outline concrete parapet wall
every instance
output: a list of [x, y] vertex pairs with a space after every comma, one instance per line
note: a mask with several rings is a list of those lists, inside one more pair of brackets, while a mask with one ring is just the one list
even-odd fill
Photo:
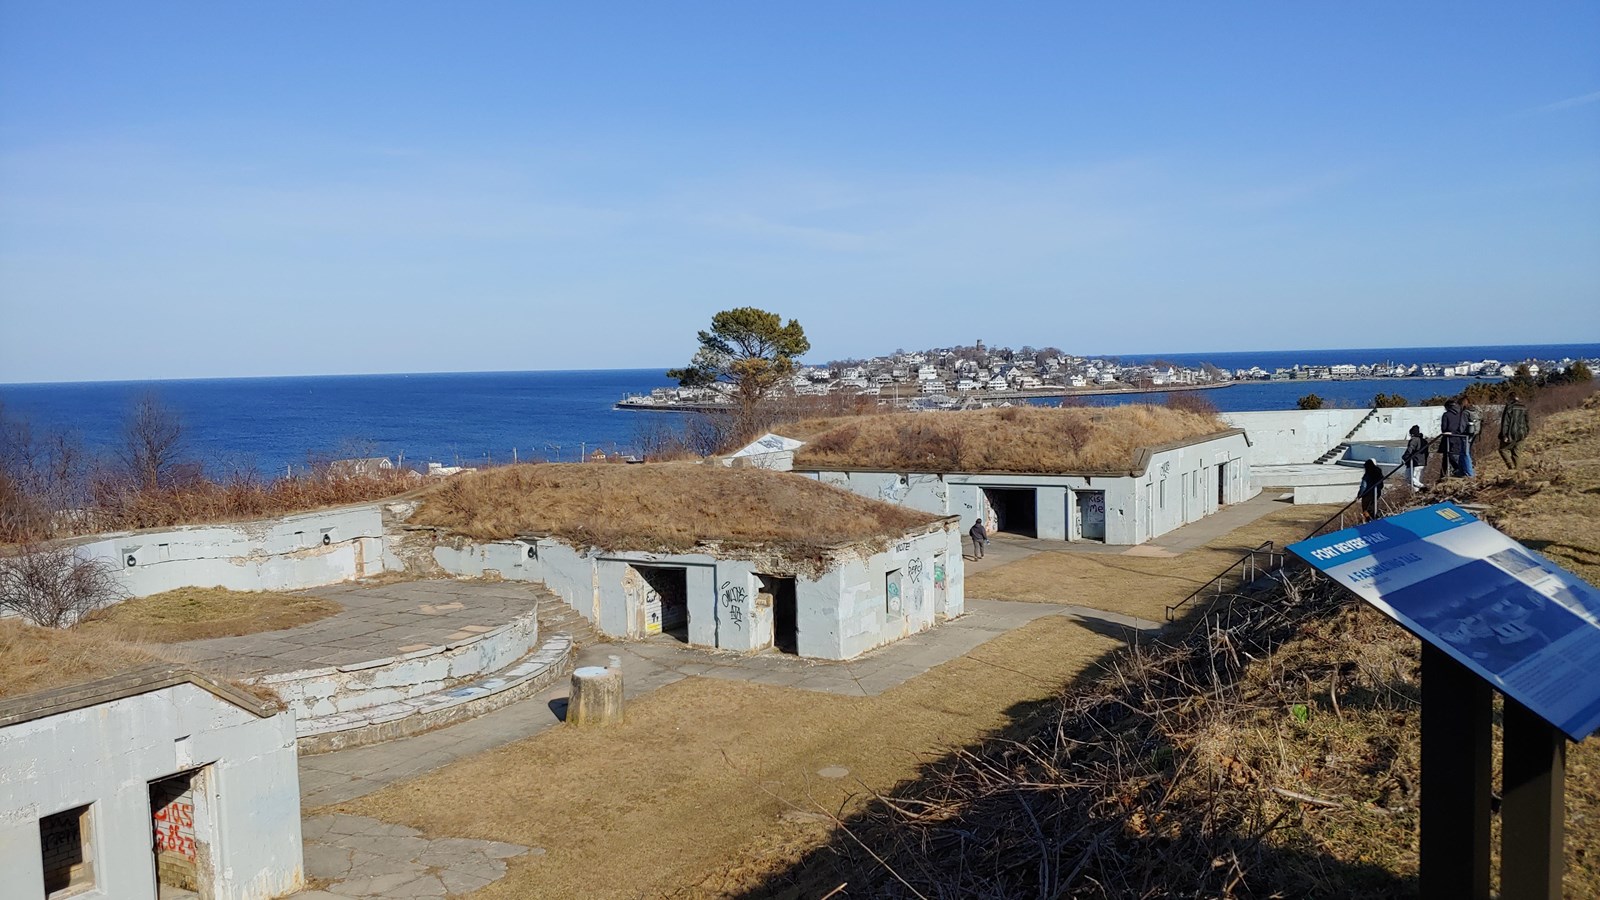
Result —
[[141, 597], [183, 587], [220, 587], [242, 591], [298, 590], [378, 574], [385, 571], [385, 531], [380, 504], [365, 504], [252, 522], [178, 527], [97, 535], [74, 542], [82, 555], [106, 561], [127, 597]]
[[450, 684], [503, 669], [530, 652], [539, 638], [535, 614], [527, 613], [512, 622], [471, 638], [421, 649], [411, 653], [344, 666], [316, 668], [263, 676], [258, 682], [273, 689], [300, 718], [302, 722], [415, 698], [442, 690]]
[[1431, 436], [1438, 432], [1443, 407], [1403, 407], [1373, 411], [1369, 408], [1277, 411], [1255, 411], [1222, 413], [1221, 418], [1231, 426], [1245, 431], [1251, 443], [1251, 462], [1257, 466], [1287, 465], [1313, 462], [1329, 450], [1348, 440], [1403, 440], [1414, 423]]

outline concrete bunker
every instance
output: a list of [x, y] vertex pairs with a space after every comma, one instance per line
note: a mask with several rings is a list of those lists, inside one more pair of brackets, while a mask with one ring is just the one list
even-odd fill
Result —
[[[565, 465], [511, 466], [475, 474], [449, 491], [426, 495], [412, 523], [442, 530], [431, 556], [447, 572], [469, 575], [490, 567], [506, 578], [542, 582], [606, 636], [644, 640], [665, 634], [694, 647], [745, 653], [770, 651], [824, 659], [846, 659], [964, 612], [960, 565], [961, 547], [956, 517], [940, 517], [858, 496], [806, 477], [755, 467], [663, 463], [627, 466]], [[888, 571], [901, 571], [896, 602], [889, 602]], [[944, 579], [935, 592], [932, 575], [936, 556]]]
[[206, 900], [265, 900], [294, 892], [304, 884], [294, 717], [277, 705], [203, 676], [158, 664], [133, 668], [109, 677], [0, 698], [0, 744], [6, 747], [6, 764], [0, 771], [0, 892], [9, 900], [55, 900], [85, 895], [145, 900], [195, 895]]
[[1163, 408], [1131, 405], [1111, 408], [1016, 408], [928, 414], [895, 414], [855, 417], [813, 436], [795, 455], [794, 471], [858, 494], [934, 514], [959, 516], [962, 531], [983, 520], [991, 533], [1011, 533], [1043, 540], [1137, 545], [1256, 495], [1260, 488], [1250, 482], [1250, 445], [1244, 434], [1212, 417]]

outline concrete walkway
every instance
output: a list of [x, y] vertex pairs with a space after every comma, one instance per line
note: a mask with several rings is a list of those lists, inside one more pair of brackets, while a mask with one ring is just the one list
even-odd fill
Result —
[[[993, 600], [968, 600], [966, 614], [929, 631], [914, 635], [847, 662], [814, 661], [776, 652], [742, 656], [690, 648], [667, 636], [644, 642], [600, 644], [579, 651], [577, 665], [605, 665], [612, 654], [622, 658], [626, 698], [631, 700], [690, 676], [775, 685], [855, 697], [876, 696], [943, 663], [962, 656], [991, 639], [1046, 616], [1064, 616], [1131, 632], [1153, 633], [1161, 624], [1077, 606]], [[392, 742], [300, 758], [301, 807], [307, 810], [360, 797], [394, 783], [430, 772], [463, 758], [543, 732], [561, 722], [570, 686], [563, 682], [538, 695], [458, 725]]]
[[540, 599], [553, 597], [544, 587], [529, 584], [439, 580], [377, 585], [351, 583], [311, 589], [303, 593], [339, 602], [344, 608], [335, 615], [294, 628], [252, 635], [168, 644], [165, 650], [227, 677], [243, 677], [317, 667], [347, 665], [399, 655], [488, 632], [534, 609]]

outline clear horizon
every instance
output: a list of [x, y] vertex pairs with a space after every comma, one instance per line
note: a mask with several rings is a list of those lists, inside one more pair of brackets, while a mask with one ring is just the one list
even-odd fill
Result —
[[[674, 363], [660, 366], [595, 367], [580, 369], [478, 369], [419, 371], [288, 373], [269, 375], [201, 375], [176, 378], [128, 379], [83, 379], [56, 381], [30, 381], [0, 382], [0, 387], [15, 385], [153, 383], [183, 381], [211, 381], [216, 380], [369, 377], [520, 374], [533, 373], [663, 371], [681, 364]], [[1414, 350], [1487, 349], [1512, 346], [1532, 348], [1568, 348], [1576, 346], [1600, 348], [1600, 342], [1573, 342], [1569, 343], [1542, 343], [1445, 345], [1426, 347], [1347, 347], [1276, 349], [1259, 348], [1243, 350], [1080, 353], [1062, 347], [1067, 354], [1084, 358], [1119, 359], [1125, 358], [1140, 359], [1199, 356], [1210, 353], [1218, 355], [1321, 353], [1341, 352], [1360, 353]], [[1409, 359], [1394, 362], [1439, 363], [1478, 361], [1463, 359]], [[814, 361], [801, 360], [803, 365], [823, 365], [828, 361], [819, 359]], [[1375, 362], [1371, 359], [1351, 358], [1350, 363]], [[900, 348], [910, 352], [921, 352], [932, 348]], [[891, 355], [893, 350], [872, 355], [879, 357]], [[952, 343], [940, 347], [958, 346]]]
[[1310, 342], [1345, 350], [1374, 342], [1374, 321], [1410, 342], [1449, 346], [1539, 344], [1555, 331], [1600, 340], [1600, 4], [1517, 7], [1485, 2], [1309, 7], [1262, 3], [975, 7], [950, 3], [569, 7], [488, 0], [459, 9], [412, 3], [218, 5], [182, 0], [156, 5], [3, 4], [0, 16], [0, 383], [260, 377], [337, 372], [591, 370], [595, 358], [685, 363], [714, 311], [751, 304], [797, 319], [830, 359], [958, 343], [1225, 347]]

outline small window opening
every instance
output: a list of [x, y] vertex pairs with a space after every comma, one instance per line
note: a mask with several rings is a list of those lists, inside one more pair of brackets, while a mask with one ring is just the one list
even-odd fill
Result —
[[47, 816], [40, 820], [41, 851], [44, 876], [44, 887], [48, 900], [69, 897], [91, 890], [96, 886], [91, 842], [91, 807], [86, 805]]

